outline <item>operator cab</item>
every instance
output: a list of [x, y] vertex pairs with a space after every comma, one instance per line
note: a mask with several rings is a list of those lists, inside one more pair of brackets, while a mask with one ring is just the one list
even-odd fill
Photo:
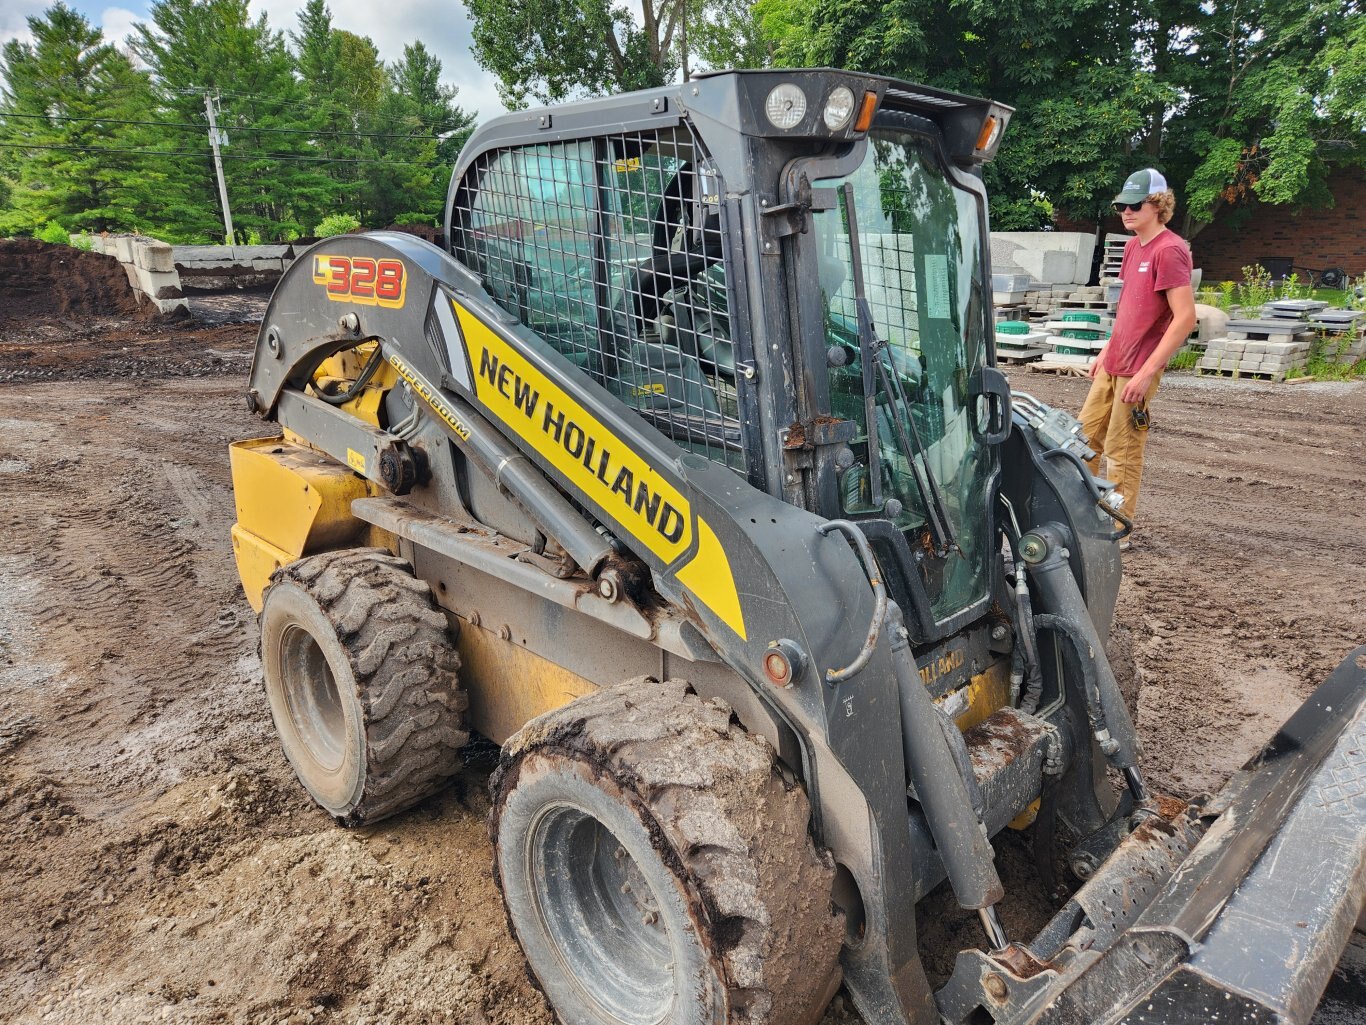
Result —
[[999, 461], [994, 448], [1009, 430], [1007, 389], [992, 369], [985, 193], [976, 169], [994, 153], [1012, 111], [998, 104], [870, 76], [819, 71], [715, 73], [683, 85], [505, 116], [482, 129], [469, 142], [453, 177], [447, 212], [449, 247], [506, 311], [679, 446], [735, 470], [759, 489], [825, 517], [856, 520], [873, 543], [918, 644], [940, 640], [979, 618], [992, 602], [993, 488]]

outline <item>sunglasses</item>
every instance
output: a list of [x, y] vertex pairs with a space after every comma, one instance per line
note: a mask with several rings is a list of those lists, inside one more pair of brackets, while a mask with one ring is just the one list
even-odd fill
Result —
[[1134, 203], [1128, 203], [1118, 202], [1111, 204], [1117, 213], [1126, 210], [1132, 212], [1136, 212], [1140, 211], [1147, 201], [1147, 200]]

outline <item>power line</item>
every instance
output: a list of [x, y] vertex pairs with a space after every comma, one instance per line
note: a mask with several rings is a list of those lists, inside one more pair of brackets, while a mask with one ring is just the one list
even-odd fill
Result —
[[[266, 103], [317, 111], [318, 105], [313, 103], [286, 100], [275, 97], [221, 90], [214, 90], [219, 96], [232, 97]], [[433, 121], [416, 118], [416, 123], [421, 126], [433, 129], [440, 127], [444, 122]], [[376, 114], [369, 114], [376, 120], [399, 124], [405, 123], [404, 119], [384, 116]], [[195, 93], [204, 91], [196, 89], [187, 89], [180, 92]]]
[[[451, 166], [445, 161], [428, 162], [393, 160], [378, 158], [341, 158], [317, 157], [287, 154], [238, 152], [222, 154], [223, 159], [246, 159], [347, 164], [381, 164], [438, 168]], [[197, 157], [208, 159], [212, 155], [202, 151], [174, 151], [101, 147], [86, 147], [70, 145], [42, 144], [0, 143], [0, 148], [27, 150], [54, 150], [90, 153], [127, 154], [149, 156]]]
[[[80, 122], [173, 128], [204, 132], [206, 124], [182, 123], [59, 115], [0, 113], [0, 119], [18, 118], [33, 120]], [[312, 136], [332, 136], [350, 138], [371, 138], [428, 141], [436, 141], [434, 136], [418, 135], [404, 135], [393, 133], [372, 133], [280, 128], [253, 127], [249, 126], [230, 127], [231, 131], [282, 134], [298, 134]]]

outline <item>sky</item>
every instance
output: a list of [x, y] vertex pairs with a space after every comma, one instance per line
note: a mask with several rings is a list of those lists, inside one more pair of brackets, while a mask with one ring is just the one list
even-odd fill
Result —
[[[456, 103], [482, 120], [503, 112], [493, 77], [478, 66], [470, 52], [471, 23], [460, 0], [443, 3], [420, 3], [415, 0], [328, 0], [334, 26], [370, 38], [378, 49], [381, 59], [390, 62], [401, 59], [403, 46], [419, 39], [442, 62], [444, 82], [458, 88]], [[67, 0], [68, 4], [102, 29], [106, 39], [120, 44], [130, 33], [135, 23], [148, 20], [148, 4], [142, 0], [128, 0], [123, 6], [109, 6], [96, 0]], [[40, 16], [54, 0], [0, 0], [0, 44], [13, 38], [30, 39], [26, 18]], [[264, 12], [274, 30], [297, 31], [298, 0], [249, 0], [252, 18]]]

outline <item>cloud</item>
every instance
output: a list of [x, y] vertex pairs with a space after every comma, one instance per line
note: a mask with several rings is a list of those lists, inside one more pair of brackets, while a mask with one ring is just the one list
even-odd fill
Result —
[[6, 0], [0, 7], [0, 44], [16, 39], [26, 43], [30, 43], [34, 40], [27, 26], [27, 18], [40, 16], [50, 5], [42, 0]]
[[[420, 39], [442, 63], [444, 81], [458, 88], [457, 104], [476, 113], [480, 122], [501, 113], [505, 109], [497, 97], [495, 78], [479, 67], [470, 51], [472, 37], [471, 24], [463, 6], [456, 4], [434, 6], [401, 0], [378, 4], [371, 0], [328, 0], [334, 26], [371, 39], [378, 49], [382, 60], [392, 62], [401, 59], [404, 46]], [[297, 31], [298, 0], [251, 0], [251, 16], [265, 12], [273, 28], [287, 32]]]
[[146, 15], [125, 8], [117, 7], [108, 7], [103, 10], [96, 22], [101, 28], [106, 41], [124, 50], [135, 23], [146, 20]]

